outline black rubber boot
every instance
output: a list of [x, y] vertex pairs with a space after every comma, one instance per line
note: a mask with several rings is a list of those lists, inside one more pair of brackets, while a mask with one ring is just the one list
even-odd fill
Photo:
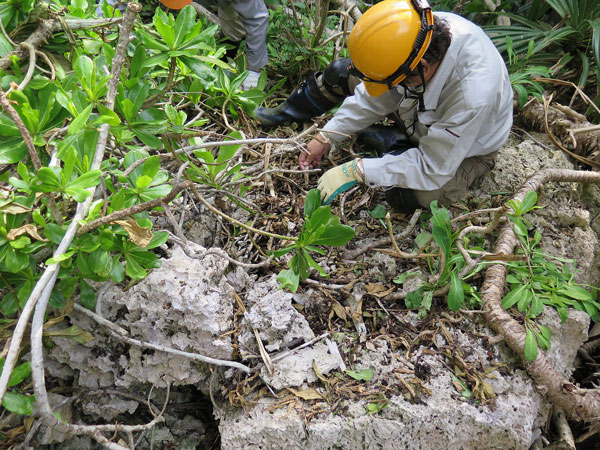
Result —
[[288, 125], [294, 122], [300, 122], [307, 121], [328, 111], [339, 103], [330, 100], [323, 95], [319, 89], [317, 82], [317, 77], [321, 73], [317, 73], [312, 75], [306, 80], [281, 104], [274, 108], [256, 108], [254, 112], [254, 117], [263, 125], [269, 126]]
[[399, 154], [415, 146], [409, 140], [405, 133], [396, 126], [382, 125], [373, 125], [358, 133], [357, 138], [357, 142], [368, 150], [375, 151], [379, 157], [387, 153]]

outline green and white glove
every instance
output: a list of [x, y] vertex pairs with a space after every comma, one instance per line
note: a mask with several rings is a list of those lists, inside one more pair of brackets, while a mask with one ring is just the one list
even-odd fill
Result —
[[318, 188], [321, 193], [321, 198], [324, 205], [328, 205], [337, 195], [348, 190], [359, 182], [364, 182], [362, 167], [362, 160], [358, 158], [351, 161], [335, 167], [329, 170], [319, 179]]

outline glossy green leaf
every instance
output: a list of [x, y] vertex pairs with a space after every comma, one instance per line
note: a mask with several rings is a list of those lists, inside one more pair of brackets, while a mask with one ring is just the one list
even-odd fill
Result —
[[21, 160], [26, 157], [27, 153], [27, 149], [26, 145], [21, 137], [14, 137], [8, 138], [4, 136], [0, 136], [0, 164], [12, 164], [17, 162]]
[[592, 295], [588, 291], [581, 287], [569, 285], [565, 285], [563, 288], [558, 290], [557, 293], [582, 301], [592, 301]]
[[46, 265], [58, 264], [59, 263], [68, 259], [72, 257], [75, 253], [74, 251], [70, 251], [65, 253], [64, 253], [54, 257], [52, 257], [47, 260], [46, 261]]
[[24, 381], [31, 373], [31, 362], [27, 361], [14, 368], [12, 372], [8, 383], [8, 387], [12, 387], [17, 385]]
[[290, 260], [289, 265], [292, 270], [299, 275], [301, 280], [305, 280], [309, 276], [310, 272], [310, 267], [307, 260], [302, 252], [296, 252]]
[[78, 133], [85, 127], [88, 122], [90, 116], [94, 105], [90, 103], [83, 111], [79, 112], [71, 123], [68, 128], [68, 135], [74, 135]]
[[502, 306], [504, 309], [508, 309], [517, 303], [522, 296], [524, 295], [526, 290], [528, 290], [528, 286], [524, 285], [520, 285], [515, 289], [511, 290], [502, 300]]
[[33, 415], [33, 407], [35, 400], [35, 396], [26, 396], [22, 394], [11, 391], [5, 393], [2, 403], [2, 406], [9, 411], [19, 415]]
[[339, 246], [345, 245], [348, 242], [355, 236], [355, 232], [353, 228], [346, 225], [337, 224], [335, 225], [327, 226], [323, 232], [310, 244], [316, 245]]
[[273, 253], [276, 258], [278, 258], [293, 251], [296, 247], [296, 246], [297, 245], [293, 244], [280, 249], [273, 252]]
[[299, 284], [299, 276], [291, 268], [286, 270], [282, 270], [277, 276], [277, 281], [281, 284], [280, 288], [284, 288], [289, 290], [289, 291], [294, 293], [297, 291]]
[[311, 189], [307, 194], [305, 199], [304, 206], [304, 216], [305, 220], [310, 219], [315, 210], [321, 206], [320, 191], [317, 189]]
[[537, 342], [533, 333], [533, 332], [528, 329], [526, 331], [526, 335], [524, 349], [524, 357], [526, 361], [533, 361], [537, 358], [538, 352], [538, 347]]
[[383, 219], [386, 217], [387, 211], [383, 205], [379, 204], [377, 204], [373, 209], [369, 211], [369, 213], [373, 218], [378, 219]]
[[124, 265], [120, 260], [120, 255], [114, 255], [113, 258], [111, 271], [109, 275], [110, 278], [113, 282], [118, 283], [122, 282], [125, 276], [125, 269]]
[[452, 272], [450, 276], [450, 289], [448, 295], [448, 305], [451, 311], [455, 311], [459, 310], [462, 306], [464, 302], [464, 292], [463, 288], [462, 283], [457, 273]]
[[154, 26], [162, 38], [165, 44], [171, 49], [175, 49], [175, 32], [173, 26], [172, 15], [170, 19], [161, 9], [157, 9], [155, 14], [153, 18], [153, 22]]
[[519, 312], [525, 312], [529, 307], [533, 298], [532, 290], [528, 288], [523, 291], [519, 298], [517, 302], [517, 308]]
[[99, 184], [101, 179], [102, 171], [98, 170], [94, 170], [85, 173], [79, 177], [74, 180], [70, 181], [67, 185], [67, 189], [71, 188], [82, 189], [86, 189], [95, 186]]
[[54, 168], [48, 167], [43, 167], [38, 170], [37, 175], [35, 179], [32, 187], [34, 191], [39, 192], [53, 192], [61, 190], [62, 186], [60, 175], [60, 169], [55, 167]]
[[371, 369], [364, 369], [357, 371], [348, 369], [347, 371], [346, 369], [346, 374], [352, 378], [358, 381], [368, 381], [372, 378], [373, 374], [373, 370]]
[[301, 251], [309, 266], [317, 270], [322, 277], [327, 277], [329, 276], [324, 270], [311, 256], [306, 249], [302, 248]]
[[81, 203], [85, 201], [87, 197], [88, 197], [92, 194], [86, 189], [85, 189], [74, 187], [70, 187], [65, 189], [65, 193], [69, 195], [78, 202]]
[[22, 271], [26, 269], [29, 265], [29, 255], [21, 252], [10, 247], [6, 251], [5, 262], [6, 268], [9, 272], [13, 273], [17, 273]]
[[186, 40], [187, 36], [196, 25], [196, 11], [191, 5], [187, 5], [178, 13], [174, 28], [174, 42], [173, 47], [177, 48], [183, 45]]
[[112, 269], [112, 258], [108, 251], [102, 249], [98, 249], [89, 255], [89, 262], [95, 274], [103, 278], [107, 278]]
[[531, 210], [537, 203], [538, 198], [537, 193], [537, 192], [532, 190], [532, 191], [527, 192], [522, 202], [521, 209], [522, 207], [522, 213], [525, 213]]
[[135, 257], [129, 254], [125, 254], [126, 262], [126, 273], [130, 278], [135, 279], [141, 279], [145, 277], [147, 272], [143, 268]]
[[60, 244], [66, 231], [66, 229], [54, 223], [50, 222], [44, 228], [44, 237], [48, 239], [55, 244]]
[[538, 325], [539, 333], [536, 333], [538, 343], [540, 348], [547, 350], [550, 348], [551, 331], [548, 327], [542, 325]]
[[4, 296], [0, 302], [0, 310], [5, 317], [9, 317], [18, 312], [18, 304], [17, 299], [12, 292], [7, 292]]
[[149, 187], [153, 180], [150, 176], [142, 175], [136, 179], [136, 188], [141, 191]]
[[137, 129], [133, 129], [133, 132], [137, 138], [141, 141], [146, 145], [153, 149], [157, 149], [162, 148], [162, 143], [160, 139], [153, 134], [136, 128]]
[[66, 297], [55, 287], [52, 291], [50, 296], [49, 303], [48, 301], [49, 306], [54, 308], [61, 309], [65, 307], [66, 303]]
[[108, 108], [101, 104], [97, 104], [96, 106], [100, 114], [101, 115], [92, 121], [92, 125], [98, 127], [107, 122], [110, 126], [115, 127], [121, 124], [121, 120], [117, 114], [112, 110], [108, 109]]
[[532, 317], [536, 317], [540, 315], [543, 311], [544, 306], [543, 302], [539, 296], [538, 294], [534, 293], [533, 296], [530, 309], [529, 311]]
[[149, 244], [145, 247], [143, 247], [147, 250], [153, 249], [160, 246], [164, 244], [168, 241], [169, 235], [167, 232], [157, 231], [158, 232], [154, 232], [154, 235]]
[[82, 305], [89, 310], [94, 311], [96, 306], [96, 293], [86, 281], [82, 279], [80, 282], [80, 300]]

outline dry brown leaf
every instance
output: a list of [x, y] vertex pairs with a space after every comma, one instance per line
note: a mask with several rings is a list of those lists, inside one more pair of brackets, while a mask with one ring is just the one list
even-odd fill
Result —
[[328, 384], [328, 382], [327, 378], [325, 378], [317, 366], [316, 362], [313, 358], [312, 365], [312, 367], [314, 372], [318, 379], [322, 381], [323, 383]]
[[337, 301], [333, 301], [332, 305], [332, 309], [335, 314], [341, 319], [345, 322], [347, 321], [347, 316], [345, 308], [338, 302]]
[[389, 294], [395, 290], [395, 287], [388, 288], [384, 285], [380, 283], [369, 283], [366, 287], [368, 295], [369, 294], [380, 298], [384, 297]]
[[127, 232], [131, 240], [137, 245], [142, 248], [146, 247], [150, 242], [154, 235], [150, 229], [140, 227], [134, 219], [129, 219], [125, 220], [116, 220], [111, 222], [122, 226]]
[[0, 208], [0, 211], [2, 211], [2, 213], [9, 214], [17, 214], [26, 213], [31, 211], [31, 209], [17, 203], [13, 202], [9, 204]]
[[11, 229], [7, 234], [7, 238], [10, 240], [14, 240], [18, 237], [24, 234], [27, 234], [39, 241], [48, 242], [48, 240], [40, 236], [37, 231], [37, 227], [32, 224], [27, 224], [15, 229]]
[[310, 388], [302, 390], [298, 390], [291, 388], [287, 388], [288, 390], [296, 396], [305, 400], [323, 400], [323, 396], [317, 391], [313, 388]]
[[383, 284], [379, 283], [368, 283], [366, 287], [367, 288], [367, 292], [372, 295], [386, 290], [386, 288]]

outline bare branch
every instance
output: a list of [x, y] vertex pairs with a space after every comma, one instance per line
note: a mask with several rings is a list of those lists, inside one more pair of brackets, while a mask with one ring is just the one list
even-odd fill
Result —
[[100, 325], [107, 327], [110, 334], [114, 337], [119, 340], [141, 348], [147, 348], [182, 357], [214, 365], [230, 367], [238, 369], [246, 373], [251, 373], [248, 367], [234, 361], [221, 360], [198, 354], [183, 351], [172, 348], [137, 340], [126, 335], [130, 334], [122, 328], [114, 324], [80, 305], [75, 304], [73, 309], [92, 319]]

